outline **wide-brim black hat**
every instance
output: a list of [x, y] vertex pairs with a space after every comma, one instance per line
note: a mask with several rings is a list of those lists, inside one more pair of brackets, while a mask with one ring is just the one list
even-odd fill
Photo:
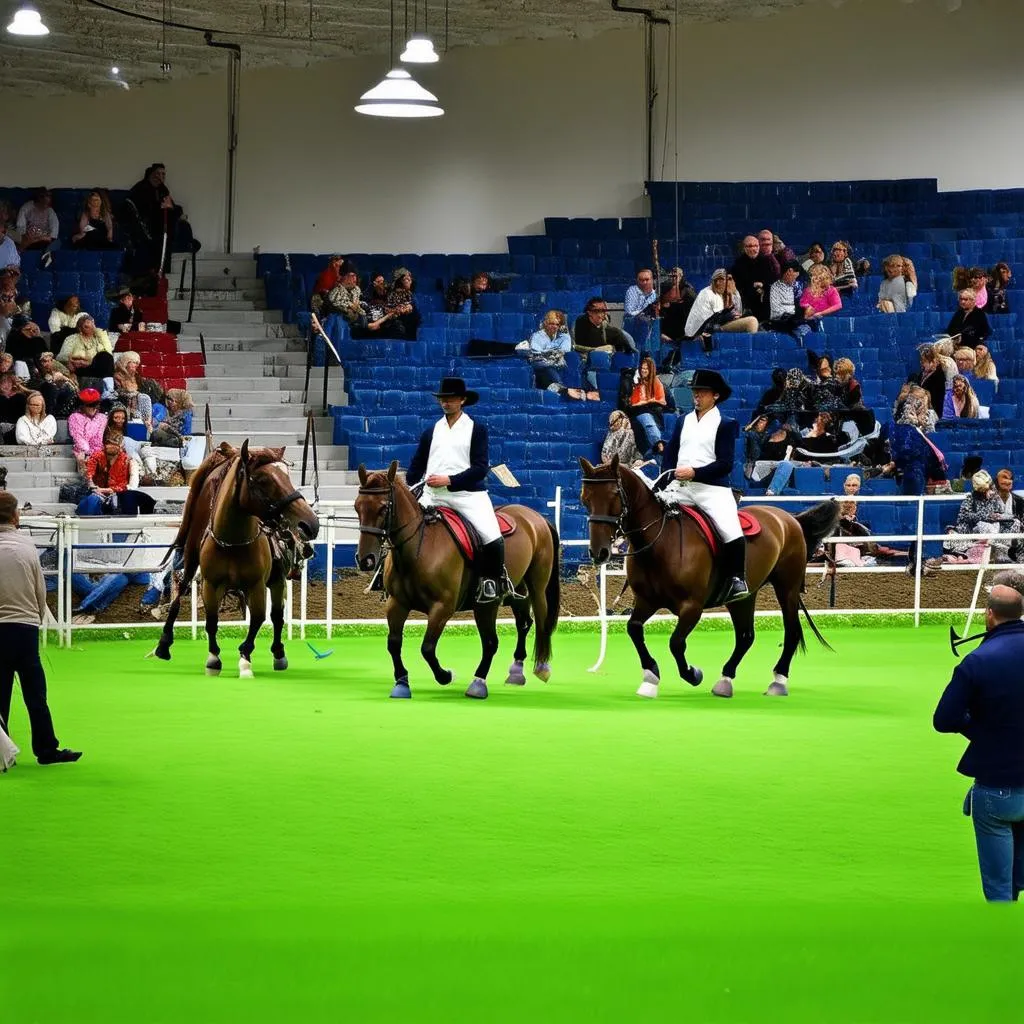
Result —
[[699, 388], [708, 389], [718, 394], [718, 402], [724, 402], [731, 396], [732, 390], [718, 371], [707, 369], [697, 369], [691, 372], [685, 386], [691, 389]]
[[435, 398], [443, 398], [460, 397], [465, 399], [464, 405], [469, 406], [474, 405], [479, 399], [479, 394], [472, 390], [468, 390], [463, 379], [456, 377], [446, 377], [441, 380], [438, 390], [435, 394]]

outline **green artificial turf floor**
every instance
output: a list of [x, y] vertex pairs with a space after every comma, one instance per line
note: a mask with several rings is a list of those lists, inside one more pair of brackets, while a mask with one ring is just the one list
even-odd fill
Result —
[[[762, 698], [781, 634], [764, 631], [741, 668], [732, 702], [709, 696], [730, 640], [724, 632], [699, 632], [690, 647], [707, 680], [695, 691], [669, 673], [666, 635], [651, 638], [663, 672], [662, 697], [651, 703], [632, 696], [640, 674], [627, 637], [613, 634], [605, 669], [591, 676], [595, 635], [557, 634], [552, 682], [515, 689], [501, 685], [512, 644], [504, 637], [486, 703], [461, 696], [476, 661], [476, 636], [448, 633], [439, 650], [459, 678], [448, 690], [436, 687], [419, 657], [417, 633], [406, 640], [415, 699], [389, 702], [390, 666], [382, 636], [314, 641], [336, 653], [320, 662], [295, 639], [288, 673], [272, 674], [264, 634], [254, 660], [256, 680], [204, 677], [205, 644], [179, 640], [171, 665], [141, 658], [153, 643], [112, 637], [46, 653], [53, 712], [61, 741], [86, 751], [78, 765], [41, 768], [29, 756], [0, 781], [0, 1019], [9, 1022], [548, 1020], [837, 1021], [983, 1021], [1016, 1017], [1024, 922], [1019, 906], [988, 907], [981, 899], [970, 822], [959, 813], [967, 783], [953, 772], [963, 742], [931, 732], [930, 715], [953, 664], [942, 629], [827, 629], [838, 654], [815, 648], [795, 661], [789, 699]], [[11, 728], [24, 749], [29, 743], [18, 695]], [[234, 665], [233, 639], [224, 643], [225, 665]]]

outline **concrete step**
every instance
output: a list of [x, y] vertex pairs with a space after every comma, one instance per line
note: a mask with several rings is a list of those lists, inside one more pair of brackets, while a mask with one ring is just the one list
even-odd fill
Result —
[[[304, 354], [306, 350], [304, 341], [300, 338], [276, 336], [272, 337], [262, 336], [253, 338], [235, 339], [210, 338], [204, 331], [203, 336], [208, 358], [215, 353], [259, 353], [300, 352]], [[178, 352], [201, 352], [203, 345], [198, 335], [194, 337], [178, 336]]]
[[[214, 437], [217, 442], [226, 441], [239, 448], [247, 438], [251, 447], [275, 447], [285, 445], [289, 448], [290, 457], [294, 457], [296, 448], [300, 454], [305, 435], [304, 426], [302, 430], [292, 433], [273, 429], [260, 432], [254, 431], [227, 431], [217, 430]], [[331, 444], [332, 434], [328, 432], [324, 434], [317, 432], [317, 446]], [[347, 461], [347, 448], [344, 457]]]
[[[208, 311], [244, 311], [267, 310], [265, 298], [253, 299], [245, 299], [236, 292], [227, 291], [223, 293], [211, 292], [199, 293], [193, 308], [193, 319], [200, 318]], [[189, 301], [173, 299], [169, 304], [169, 316], [174, 319], [183, 320], [188, 316]]]
[[[57, 473], [74, 472], [76, 467], [75, 461], [71, 455], [71, 446], [67, 445], [51, 449], [61, 453], [47, 457], [35, 456], [23, 456], [18, 454], [6, 455], [0, 452], [0, 464], [8, 469], [8, 478], [11, 479], [15, 473], [50, 471]], [[3, 450], [10, 452], [17, 452], [18, 448], [10, 447]]]
[[[204, 274], [197, 265], [196, 289], [200, 291], [230, 289], [236, 290], [255, 291], [263, 294], [265, 290], [264, 282], [261, 277], [219, 273], [215, 274]], [[176, 290], [179, 279], [175, 279], [171, 288], [171, 298], [175, 297]], [[190, 286], [191, 282], [190, 274], [186, 273], [186, 289]]]
[[306, 353], [300, 350], [290, 351], [276, 351], [272, 350], [249, 352], [207, 350], [206, 376], [222, 375], [247, 371], [256, 372], [258, 367], [262, 367], [265, 376], [270, 368], [279, 368], [281, 375], [286, 375], [286, 367], [299, 366], [304, 374], [306, 365]]
[[[275, 324], [283, 323], [281, 310], [257, 310], [250, 307], [246, 309], [204, 309], [196, 308], [193, 313], [193, 317], [189, 324], [193, 329], [204, 330], [208, 327], [222, 327], [230, 325]], [[187, 304], [183, 305], [176, 303], [169, 310], [171, 316], [176, 319], [183, 319], [187, 314]], [[172, 309], [177, 310], [177, 314]]]
[[58, 486], [66, 482], [73, 482], [79, 478], [76, 469], [73, 467], [69, 470], [51, 472], [46, 470], [9, 472], [7, 479], [7, 489], [19, 495], [24, 491], [40, 488]]
[[[196, 258], [196, 267], [197, 277], [224, 276], [233, 276], [253, 278], [257, 277], [257, 264], [250, 254], [228, 254], [200, 251]], [[172, 257], [169, 278], [175, 285], [179, 282], [182, 266], [186, 264], [186, 281], [190, 278], [191, 257], [187, 254], [176, 253]]]
[[301, 334], [295, 325], [277, 322], [221, 324], [201, 323], [195, 321], [182, 324], [179, 340], [198, 340], [201, 332], [208, 343], [252, 341], [269, 338], [274, 339], [301, 339]]
[[[230, 287], [230, 278], [225, 283], [203, 288], [197, 286], [195, 308], [205, 307], [209, 302], [230, 301], [242, 301], [255, 303], [255, 308], [266, 308], [265, 290], [262, 286]], [[176, 291], [172, 290], [171, 301], [183, 305], [187, 311], [189, 298], [187, 290], [182, 298], [178, 297]]]

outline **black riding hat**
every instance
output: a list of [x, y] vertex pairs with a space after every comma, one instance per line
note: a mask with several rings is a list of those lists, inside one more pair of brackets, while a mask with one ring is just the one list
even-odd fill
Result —
[[732, 390], [718, 371], [700, 368], [691, 372], [685, 386], [691, 389], [699, 388], [708, 389], [717, 394], [719, 403], [724, 402], [732, 395]]
[[434, 396], [440, 398], [460, 397], [465, 399], [465, 406], [474, 405], [479, 399], [479, 394], [472, 390], [468, 390], [463, 379], [456, 377], [443, 377], [438, 389]]

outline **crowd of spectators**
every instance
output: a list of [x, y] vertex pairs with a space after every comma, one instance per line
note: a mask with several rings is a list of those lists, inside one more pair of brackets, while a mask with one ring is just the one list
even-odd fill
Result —
[[333, 314], [341, 315], [348, 325], [354, 338], [385, 338], [415, 341], [422, 317], [415, 303], [415, 283], [411, 273], [405, 266], [393, 269], [389, 282], [382, 271], [372, 271], [363, 288], [356, 265], [341, 255], [334, 255], [316, 279], [311, 300], [311, 311], [322, 319]]

